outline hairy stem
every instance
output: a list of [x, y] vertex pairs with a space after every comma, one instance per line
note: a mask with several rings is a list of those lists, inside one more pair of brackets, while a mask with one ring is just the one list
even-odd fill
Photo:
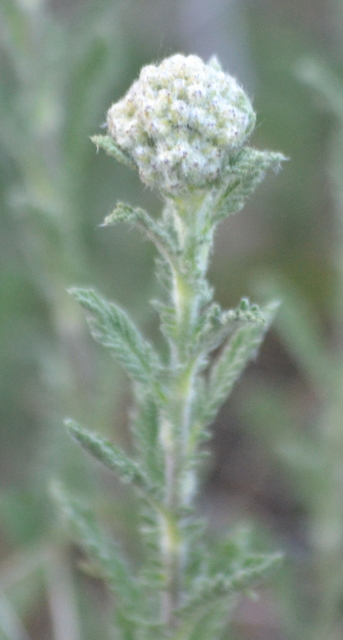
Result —
[[[196, 328], [202, 304], [201, 289], [199, 285], [206, 273], [210, 246], [208, 237], [204, 251], [204, 215], [201, 215], [201, 202], [192, 203], [193, 208], [181, 201], [174, 212], [174, 227], [177, 231], [181, 249], [177, 263], [172, 271], [172, 288], [170, 294], [176, 321], [175, 340], [171, 346], [170, 365], [169, 395], [166, 418], [161, 427], [161, 441], [165, 457], [166, 509], [168, 516], [163, 523], [161, 550], [165, 575], [165, 590], [163, 602], [163, 619], [170, 625], [175, 627], [176, 623], [174, 611], [182, 602], [183, 569], [187, 551], [183, 533], [184, 521], [183, 512], [191, 505], [196, 485], [196, 478], [189, 459], [189, 442], [192, 424], [192, 415], [198, 371], [198, 359], [190, 356], [189, 350], [195, 339]], [[198, 274], [198, 282], [190, 280], [189, 274]]]

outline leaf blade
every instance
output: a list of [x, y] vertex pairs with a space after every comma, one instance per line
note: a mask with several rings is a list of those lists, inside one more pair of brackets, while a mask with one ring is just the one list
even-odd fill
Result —
[[238, 328], [229, 341], [218, 358], [212, 366], [205, 400], [203, 407], [203, 418], [206, 425], [212, 422], [222, 404], [224, 403], [248, 362], [254, 357], [274, 316], [279, 305], [279, 302], [275, 301], [266, 306], [264, 310], [265, 319], [265, 323], [247, 324]]
[[90, 138], [92, 142], [96, 145], [97, 149], [101, 148], [105, 151], [107, 155], [113, 157], [119, 162], [127, 166], [132, 169], [136, 168], [134, 161], [118, 146], [110, 136], [99, 135], [95, 135]]
[[87, 319], [93, 338], [98, 342], [114, 353], [116, 357], [123, 366], [133, 381], [149, 385], [156, 390], [160, 387], [157, 381], [157, 372], [161, 369], [159, 359], [152, 346], [142, 336], [127, 314], [118, 306], [105, 300], [92, 289], [70, 288], [69, 292], [81, 305], [85, 309], [91, 313], [91, 317]]
[[145, 233], [148, 238], [152, 241], [165, 259], [172, 263], [174, 259], [174, 254], [178, 247], [172, 247], [171, 237], [165, 231], [145, 210], [138, 207], [134, 208], [127, 204], [119, 202], [113, 212], [107, 216], [101, 226], [112, 226], [120, 222], [127, 222], [133, 224]]
[[85, 550], [90, 557], [94, 559], [100, 570], [103, 579], [107, 580], [112, 590], [116, 595], [115, 617], [120, 621], [123, 632], [125, 629], [125, 638], [132, 640], [136, 637], [137, 624], [132, 615], [132, 611], [137, 611], [137, 607], [144, 604], [136, 582], [135, 577], [131, 572], [129, 565], [122, 551], [114, 541], [108, 537], [98, 524], [91, 510], [79, 500], [69, 496], [61, 486], [55, 484], [52, 488], [52, 493], [71, 529], [72, 536]]
[[122, 450], [103, 438], [98, 434], [85, 429], [72, 419], [66, 419], [65, 424], [67, 432], [72, 439], [107, 468], [114, 473], [125, 483], [130, 483], [148, 493], [154, 492], [148, 478], [139, 467], [138, 463], [129, 456]]
[[258, 185], [263, 179], [266, 171], [271, 168], [278, 172], [282, 161], [286, 160], [285, 156], [276, 152], [261, 151], [250, 148], [244, 148], [237, 156], [234, 163], [228, 167], [227, 179], [223, 181], [224, 187], [220, 188], [219, 192], [215, 194], [213, 207], [215, 212], [213, 221], [218, 222], [228, 216], [237, 212], [243, 208], [246, 200], [253, 192]]

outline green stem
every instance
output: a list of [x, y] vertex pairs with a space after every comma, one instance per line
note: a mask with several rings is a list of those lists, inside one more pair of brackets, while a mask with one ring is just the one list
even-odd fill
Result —
[[190, 463], [189, 445], [192, 423], [192, 409], [194, 404], [199, 358], [190, 357], [190, 349], [197, 337], [195, 332], [202, 306], [201, 286], [207, 269], [209, 252], [212, 235], [204, 233], [206, 218], [205, 211], [201, 216], [201, 208], [198, 201], [195, 206], [187, 209], [187, 203], [181, 202], [174, 212], [174, 227], [177, 232], [181, 249], [177, 262], [172, 270], [172, 289], [170, 293], [175, 312], [176, 323], [175, 340], [171, 346], [169, 391], [166, 415], [161, 425], [161, 442], [165, 459], [165, 481], [166, 485], [165, 502], [167, 516], [161, 524], [161, 553], [165, 576], [165, 590], [162, 607], [164, 621], [171, 627], [176, 627], [175, 610], [181, 603], [183, 580], [183, 573], [187, 551], [183, 530], [184, 526], [183, 513], [191, 504], [196, 484], [196, 478]]

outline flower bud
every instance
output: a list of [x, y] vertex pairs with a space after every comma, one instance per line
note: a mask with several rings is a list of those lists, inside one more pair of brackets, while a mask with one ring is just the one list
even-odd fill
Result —
[[231, 157], [241, 148], [254, 127], [255, 115], [248, 97], [233, 77], [224, 73], [216, 58], [206, 65], [198, 56], [177, 54], [166, 59], [157, 66], [149, 65], [143, 68], [137, 81], [133, 84], [124, 98], [110, 107], [107, 116], [108, 132], [115, 142], [135, 163], [143, 182], [167, 195], [180, 195], [194, 189], [208, 189], [217, 181]]

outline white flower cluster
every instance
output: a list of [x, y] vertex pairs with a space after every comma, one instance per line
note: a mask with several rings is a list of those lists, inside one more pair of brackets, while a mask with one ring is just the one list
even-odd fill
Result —
[[149, 65], [142, 69], [138, 80], [133, 84], [124, 98], [110, 107], [107, 116], [108, 132], [119, 147], [130, 156], [138, 168], [141, 179], [144, 183], [170, 195], [178, 195], [190, 189], [208, 188], [219, 176], [229, 157], [241, 147], [254, 127], [255, 115], [249, 99], [233, 77], [225, 74], [215, 58], [206, 65], [198, 56], [177, 54], [166, 59], [158, 66]]

